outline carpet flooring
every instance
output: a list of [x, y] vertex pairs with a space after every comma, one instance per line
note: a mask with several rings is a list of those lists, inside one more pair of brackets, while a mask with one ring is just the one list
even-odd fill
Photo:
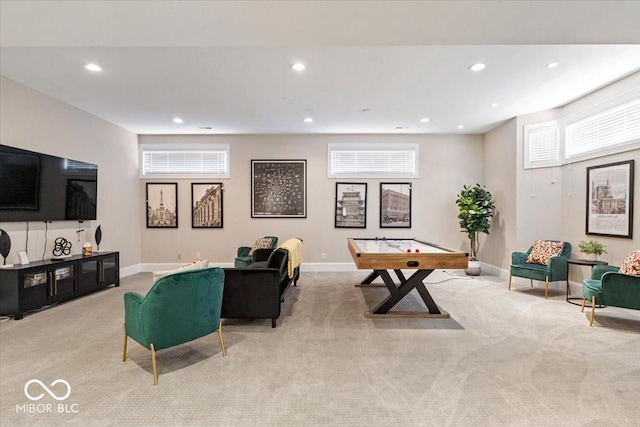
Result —
[[[94, 426], [120, 425], [137, 426], [517, 426], [640, 426], [640, 312], [614, 308], [597, 309], [595, 326], [588, 327], [588, 314], [565, 302], [563, 292], [553, 291], [545, 301], [542, 285], [531, 288], [528, 281], [515, 281], [515, 291], [508, 292], [506, 282], [494, 276], [467, 277], [459, 272], [436, 271], [424, 281], [439, 306], [451, 315], [451, 319], [369, 319], [362, 316], [388, 294], [384, 287], [363, 288], [353, 286], [368, 274], [363, 271], [350, 273], [303, 273], [297, 287], [288, 290], [277, 328], [272, 329], [270, 320], [224, 320], [223, 325], [228, 354], [223, 358], [216, 333], [158, 353], [159, 385], [153, 387], [150, 352], [130, 339], [127, 363], [122, 363], [123, 325], [123, 293], [133, 290], [145, 294], [151, 286], [151, 273], [143, 273], [123, 278], [120, 285], [0, 324], [0, 425], [5, 426], [40, 426], [63, 425]], [[397, 306], [398, 310], [424, 309], [415, 289]], [[42, 381], [28, 385], [30, 396], [44, 395], [36, 402], [25, 396], [25, 385], [32, 379]], [[68, 389], [56, 379], [64, 379], [71, 388], [66, 400], [58, 400]]]

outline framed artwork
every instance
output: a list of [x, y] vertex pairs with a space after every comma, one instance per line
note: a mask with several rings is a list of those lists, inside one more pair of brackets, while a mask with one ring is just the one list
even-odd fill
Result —
[[251, 160], [251, 218], [306, 218], [307, 213], [306, 192], [306, 160]]
[[380, 183], [380, 228], [411, 228], [411, 183]]
[[343, 183], [337, 182], [336, 187], [335, 226], [335, 228], [366, 228], [367, 183]]
[[632, 239], [634, 180], [634, 160], [630, 160], [596, 166], [587, 167], [586, 216], [586, 234], [599, 235]]
[[223, 187], [222, 183], [191, 183], [192, 228], [223, 228]]
[[147, 228], [178, 228], [177, 186], [177, 183], [146, 183], [146, 197], [147, 215], [146, 224]]

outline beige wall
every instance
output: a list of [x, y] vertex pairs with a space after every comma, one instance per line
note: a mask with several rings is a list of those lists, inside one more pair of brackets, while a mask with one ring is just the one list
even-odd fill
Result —
[[[579, 241], [595, 239], [600, 241], [607, 246], [608, 253], [601, 257], [613, 265], [620, 265], [625, 255], [640, 247], [640, 214], [638, 190], [639, 185], [640, 146], [625, 152], [557, 167], [534, 169], [524, 169], [523, 137], [524, 125], [558, 119], [597, 104], [634, 88], [640, 87], [640, 72], [630, 76], [563, 107], [518, 117], [485, 134], [484, 171], [488, 189], [496, 193], [498, 212], [492, 232], [485, 242], [488, 249], [481, 250], [481, 260], [508, 271], [511, 251], [526, 250], [535, 239], [557, 239], [573, 243], [573, 257], [581, 257], [577, 247]], [[587, 235], [585, 231], [586, 205], [586, 167], [605, 164], [630, 159], [636, 160], [634, 226], [633, 239]], [[579, 283], [591, 273], [588, 268], [571, 267], [570, 281]], [[501, 200], [501, 194], [509, 195], [511, 200]]]
[[[98, 164], [99, 172], [97, 220], [85, 222], [80, 227], [86, 231], [78, 234], [78, 222], [62, 221], [49, 224], [47, 244], [45, 249], [45, 224], [41, 222], [30, 222], [28, 255], [30, 260], [36, 260], [52, 256], [53, 242], [56, 237], [64, 237], [72, 243], [72, 254], [79, 254], [85, 241], [90, 241], [95, 244], [93, 236], [97, 226], [102, 225], [103, 237], [100, 249], [120, 251], [121, 267], [137, 265], [140, 261], [139, 186], [137, 180], [138, 169], [137, 160], [137, 135], [89, 114], [8, 79], [0, 76], [0, 143], [21, 148]], [[18, 263], [17, 251], [24, 251], [26, 240], [26, 222], [4, 222], [0, 226], [9, 233], [13, 244], [7, 263]]]
[[515, 250], [513, 246], [516, 232], [516, 195], [517, 191], [516, 180], [516, 163], [510, 159], [516, 159], [516, 146], [514, 139], [517, 124], [516, 119], [512, 119], [495, 128], [484, 135], [484, 179], [483, 183], [492, 194], [496, 204], [496, 208], [489, 235], [481, 237], [482, 246], [480, 252], [480, 261], [497, 266], [511, 265], [511, 253]]
[[[224, 229], [191, 229], [191, 207], [190, 180], [163, 180], [178, 183], [179, 229], [145, 229], [145, 201], [140, 198], [139, 217], [142, 228], [142, 263], [178, 263], [177, 254], [183, 254], [183, 260], [194, 259], [196, 252], [216, 262], [232, 262], [238, 246], [252, 244], [256, 238], [266, 235], [277, 235], [281, 241], [294, 236], [304, 239], [304, 261], [308, 263], [331, 263], [352, 262], [347, 249], [346, 237], [415, 237], [457, 249], [467, 250], [466, 237], [459, 231], [455, 196], [463, 184], [472, 184], [482, 179], [482, 136], [478, 135], [262, 135], [206, 136], [147, 135], [140, 137], [140, 143], [229, 143], [231, 148], [231, 178], [224, 181]], [[370, 179], [344, 180], [328, 179], [327, 174], [327, 144], [340, 142], [393, 143], [418, 143], [420, 151], [420, 179], [413, 180], [412, 199], [412, 229], [379, 229], [379, 182], [384, 181], [409, 181]], [[250, 163], [251, 159], [306, 159], [308, 172], [307, 219], [252, 219], [250, 213]], [[335, 186], [337, 181], [368, 182], [367, 229], [334, 229]], [[139, 191], [144, 192], [146, 180], [139, 182]], [[326, 261], [321, 260], [321, 253], [326, 253]]]

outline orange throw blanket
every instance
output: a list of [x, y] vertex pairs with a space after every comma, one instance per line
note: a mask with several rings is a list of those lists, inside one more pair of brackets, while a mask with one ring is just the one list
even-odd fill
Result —
[[293, 279], [294, 273], [294, 269], [300, 266], [302, 259], [302, 240], [295, 238], [291, 238], [280, 245], [279, 248], [285, 249], [289, 252], [288, 259], [288, 276]]

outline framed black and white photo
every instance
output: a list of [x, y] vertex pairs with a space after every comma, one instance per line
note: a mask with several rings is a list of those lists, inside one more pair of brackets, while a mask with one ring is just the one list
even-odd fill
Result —
[[251, 218], [306, 218], [307, 214], [306, 191], [306, 160], [251, 160]]
[[411, 183], [380, 183], [380, 228], [411, 228]]
[[613, 237], [632, 238], [633, 219], [634, 169], [634, 160], [630, 160], [596, 166], [587, 167], [586, 222], [586, 234], [608, 236]]
[[146, 224], [147, 228], [178, 228], [177, 186], [177, 183], [146, 183], [146, 203], [147, 211]]
[[223, 188], [222, 183], [191, 183], [192, 217], [192, 228], [223, 228]]
[[335, 228], [366, 228], [367, 183], [345, 183], [337, 182], [336, 187], [335, 224]]

